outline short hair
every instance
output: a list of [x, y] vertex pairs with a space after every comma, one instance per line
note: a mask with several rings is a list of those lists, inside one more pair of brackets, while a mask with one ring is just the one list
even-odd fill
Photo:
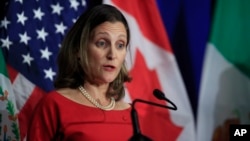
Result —
[[[127, 35], [127, 45], [126, 43], [127, 49], [130, 39], [130, 32], [128, 24], [124, 16], [118, 9], [110, 5], [103, 4], [95, 6], [91, 9], [89, 9], [82, 14], [66, 35], [62, 43], [62, 46], [59, 52], [57, 60], [58, 66], [58, 71], [57, 76], [54, 82], [55, 89], [64, 88], [77, 88], [84, 83], [87, 75], [89, 75], [87, 69], [89, 65], [88, 60], [88, 44], [91, 39], [91, 34], [96, 27], [101, 24], [105, 22], [121, 22], [125, 27]], [[129, 75], [126, 66], [124, 62], [118, 75], [112, 83], [111, 81], [108, 91], [108, 97], [114, 97], [116, 100], [120, 100], [125, 94], [124, 82], [130, 82], [132, 78]], [[79, 56], [78, 54], [82, 54]]]

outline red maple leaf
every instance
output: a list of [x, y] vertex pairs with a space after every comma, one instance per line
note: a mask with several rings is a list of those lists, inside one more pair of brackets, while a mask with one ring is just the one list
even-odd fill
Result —
[[[159, 141], [173, 141], [177, 140], [177, 138], [182, 130], [182, 127], [180, 127], [176, 125], [172, 122], [170, 118], [169, 111], [166, 109], [146, 104], [142, 103], [136, 103], [135, 107], [138, 112], [139, 118], [139, 122], [142, 134], [143, 134], [154, 140]], [[137, 50], [136, 53], [135, 65], [134, 66], [130, 72], [130, 74], [133, 78], [132, 82], [126, 84], [126, 86], [129, 92], [130, 96], [132, 100], [137, 98], [157, 103], [166, 105], [166, 102], [159, 100], [154, 97], [152, 93], [155, 88], [157, 88], [161, 90], [161, 86], [160, 83], [158, 79], [157, 72], [154, 70], [149, 70], [141, 53]]]

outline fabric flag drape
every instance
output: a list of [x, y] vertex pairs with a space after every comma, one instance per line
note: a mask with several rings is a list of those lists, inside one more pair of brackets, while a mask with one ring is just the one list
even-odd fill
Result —
[[183, 82], [179, 72], [173, 52], [170, 45], [155, 1], [153, 0], [142, 1], [138, 0], [131, 1], [113, 0], [111, 1], [105, 0], [104, 3], [113, 5], [120, 9], [124, 14], [129, 23], [131, 34], [130, 52], [127, 59], [127, 64], [133, 79], [131, 83], [126, 84], [127, 91], [126, 100], [131, 102], [134, 99], [138, 98], [162, 104], [167, 104], [166, 102], [157, 100], [152, 93], [155, 88], [162, 90], [170, 100], [174, 102], [178, 107], [178, 111], [172, 111], [140, 103], [136, 104], [136, 108], [139, 112], [139, 120], [142, 133], [154, 140], [159, 141], [176, 141], [174, 140], [183, 141], [195, 141], [194, 121], [191, 108]]
[[15, 99], [13, 91], [10, 80], [8, 76], [8, 74], [4, 59], [1, 48], [0, 50], [0, 139], [1, 141], [14, 140], [18, 141], [20, 139], [19, 128], [17, 117], [17, 110], [15, 102]]
[[48, 0], [44, 1], [30, 0], [16, 0], [6, 2], [4, 7], [5, 11], [3, 19], [1, 19], [0, 32], [0, 43], [6, 62], [9, 74], [9, 76], [15, 97], [15, 102], [17, 106], [20, 131], [20, 140], [25, 140], [25, 138], [32, 111], [37, 103], [43, 95], [53, 89], [53, 83], [57, 70], [56, 59], [60, 44], [65, 34], [78, 17], [87, 7], [87, 1], [83, 0], [68, 0], [60, 1]]
[[216, 2], [210, 38], [209, 43], [207, 47], [202, 80], [199, 103], [197, 130], [198, 140], [207, 141], [217, 141], [228, 140], [229, 136], [229, 132], [228, 125], [233, 124], [249, 124], [250, 122], [250, 68], [250, 42], [249, 38], [250, 28], [250, 19], [249, 10], [250, 1], [246, 0], [234, 1], [236, 0], [217, 0]]
[[156, 0], [165, 26], [168, 34], [170, 43], [173, 50], [181, 73], [191, 102], [193, 111], [196, 116], [197, 111], [197, 107], [198, 97], [200, 85], [201, 72], [203, 63], [204, 54], [209, 35], [211, 15], [211, 0], [160, 0]]

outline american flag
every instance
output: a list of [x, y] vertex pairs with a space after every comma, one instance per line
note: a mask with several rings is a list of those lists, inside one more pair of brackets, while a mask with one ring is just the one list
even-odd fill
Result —
[[87, 0], [21, 0], [12, 0], [5, 3], [5, 12], [0, 24], [0, 46], [3, 52], [6, 62], [16, 99], [17, 109], [19, 112], [19, 117], [18, 115], [21, 136], [21, 140], [24, 139], [27, 132], [27, 125], [30, 118], [31, 112], [34, 108], [35, 105], [44, 93], [53, 90], [53, 81], [55, 78], [57, 71], [56, 58], [60, 48], [60, 44], [65, 34], [80, 15], [86, 10], [88, 4]]

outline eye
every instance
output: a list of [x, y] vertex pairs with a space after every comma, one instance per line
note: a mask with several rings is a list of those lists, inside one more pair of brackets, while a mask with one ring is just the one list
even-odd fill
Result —
[[99, 47], [105, 47], [107, 44], [105, 40], [100, 40], [96, 42], [96, 46]]
[[120, 49], [125, 48], [125, 44], [123, 42], [119, 42], [121, 43], [118, 43], [117, 47]]

